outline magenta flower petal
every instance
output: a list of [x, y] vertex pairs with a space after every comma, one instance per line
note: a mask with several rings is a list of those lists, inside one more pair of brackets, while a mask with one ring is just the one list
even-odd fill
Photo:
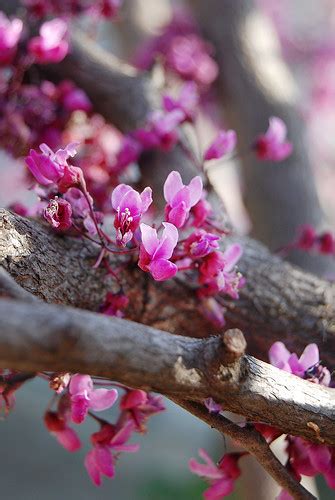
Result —
[[171, 205], [172, 205], [172, 201], [177, 192], [181, 190], [184, 186], [180, 174], [176, 171], [172, 171], [168, 176], [164, 184], [164, 197], [167, 202]]
[[160, 259], [158, 260], [154, 260], [149, 266], [150, 271], [153, 277], [157, 281], [163, 281], [171, 278], [175, 276], [178, 270], [177, 266], [169, 261], [164, 259]]
[[[276, 341], [271, 347], [269, 351], [269, 357], [270, 363], [278, 368], [280, 368], [288, 362], [290, 355], [290, 353], [282, 342]], [[285, 370], [287, 371], [291, 371], [290, 368], [289, 370]]]
[[237, 140], [236, 132], [232, 130], [226, 131], [220, 131], [218, 135], [213, 142], [204, 153], [204, 160], [208, 161], [209, 160], [222, 158], [223, 156], [232, 152], [236, 146]]
[[69, 390], [71, 395], [84, 394], [85, 392], [90, 393], [93, 389], [93, 382], [90, 376], [88, 375], [74, 374], [71, 378], [69, 386]]
[[309, 457], [312, 465], [318, 472], [323, 473], [327, 473], [330, 468], [332, 456], [329, 447], [324, 445], [318, 445], [310, 444], [308, 447]]
[[319, 362], [319, 351], [318, 346], [314, 343], [307, 345], [299, 359], [300, 364], [303, 369], [306, 370], [311, 367], [315, 365]]
[[96, 411], [102, 411], [107, 409], [111, 407], [115, 402], [117, 400], [118, 394], [117, 390], [113, 389], [110, 390], [102, 388], [94, 390], [90, 393], [90, 408]]
[[55, 432], [54, 433], [56, 437], [58, 442], [68, 451], [70, 452], [74, 452], [78, 450], [81, 446], [81, 443], [79, 438], [74, 430], [69, 427], [67, 427], [63, 430], [62, 430]]
[[150, 187], [146, 187], [142, 192], [140, 196], [142, 201], [142, 213], [144, 213], [147, 211], [153, 200], [152, 199], [152, 190]]
[[171, 209], [168, 214], [168, 218], [169, 222], [173, 224], [175, 227], [180, 228], [184, 225], [189, 212], [186, 207], [186, 204], [183, 200], [181, 203]]
[[203, 495], [205, 500], [219, 500], [226, 496], [227, 496], [233, 491], [234, 487], [234, 481], [230, 479], [226, 478], [222, 478], [222, 479], [216, 482], [205, 491]]
[[112, 456], [110, 450], [105, 446], [94, 446], [94, 457], [96, 465], [99, 471], [106, 476], [111, 478], [114, 477], [115, 473]]
[[149, 225], [142, 223], [140, 226], [142, 241], [143, 246], [148, 254], [152, 257], [159, 244], [159, 240], [157, 236], [157, 231]]
[[95, 454], [95, 450], [93, 449], [88, 452], [88, 453], [85, 458], [84, 463], [86, 469], [92, 481], [96, 486], [100, 486], [101, 484], [101, 474], [96, 464]]
[[195, 176], [190, 182], [188, 186], [188, 187], [190, 194], [190, 206], [193, 207], [201, 198], [203, 188], [203, 184], [202, 180], [200, 176]]
[[169, 259], [172, 255], [173, 251], [177, 244], [178, 240], [178, 230], [173, 224], [166, 222], [161, 223], [164, 227], [163, 233], [160, 242], [153, 255], [153, 259]]
[[225, 262], [225, 268], [224, 266], [225, 271], [230, 272], [234, 267], [237, 263], [241, 257], [243, 253], [243, 251], [242, 247], [238, 244], [232, 244], [227, 248], [223, 254], [223, 258]]

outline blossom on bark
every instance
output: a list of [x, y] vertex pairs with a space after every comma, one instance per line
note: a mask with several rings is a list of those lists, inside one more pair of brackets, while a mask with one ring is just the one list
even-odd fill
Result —
[[[229, 246], [225, 252], [214, 251], [212, 252], [204, 258], [199, 268], [199, 280], [200, 284], [206, 284], [209, 295], [221, 291], [226, 293], [234, 299], [238, 299], [238, 291], [242, 284], [241, 279], [241, 275], [234, 270], [235, 266], [242, 255], [242, 248], [237, 243]], [[202, 291], [205, 295], [206, 290]]]
[[266, 133], [259, 136], [254, 145], [255, 152], [259, 159], [264, 160], [268, 160], [278, 162], [283, 160], [290, 156], [293, 150], [292, 143], [286, 140], [287, 130], [284, 121], [277, 117], [271, 117], [269, 120], [269, 127]]
[[189, 235], [184, 242], [183, 246], [187, 255], [193, 259], [203, 258], [214, 250], [218, 250], [219, 246], [218, 240], [221, 239], [217, 235], [207, 232], [203, 230], [197, 230]]
[[10, 64], [12, 60], [16, 53], [17, 47], [23, 28], [23, 24], [21, 20], [17, 18], [11, 20], [6, 17], [4, 13], [0, 11], [0, 65], [5, 65]]
[[148, 209], [152, 202], [152, 190], [148, 187], [143, 190], [141, 194], [140, 194], [130, 186], [125, 184], [119, 184], [113, 191], [111, 199], [113, 209], [116, 211], [114, 222], [114, 226], [117, 232], [116, 238], [118, 243], [124, 247], [133, 237], [134, 232], [139, 226], [141, 217]]
[[177, 142], [179, 138], [179, 132], [177, 128], [184, 120], [184, 112], [179, 109], [175, 109], [170, 112], [164, 112], [160, 110], [155, 111], [150, 114], [147, 123], [145, 127], [137, 130], [134, 133], [134, 137], [141, 145], [145, 149], [159, 148], [165, 151], [169, 151]]
[[72, 223], [72, 208], [69, 202], [62, 198], [56, 197], [50, 200], [43, 213], [44, 217], [53, 228], [61, 231], [65, 231], [71, 227]]
[[71, 397], [71, 414], [72, 420], [76, 423], [83, 423], [90, 408], [95, 411], [102, 411], [111, 407], [115, 402], [118, 396], [116, 389], [94, 389], [93, 382], [90, 376], [86, 375], [76, 374], [71, 377], [71, 380], [69, 386], [69, 390]]
[[164, 197], [167, 202], [165, 209], [165, 214], [167, 221], [173, 224], [178, 228], [183, 227], [189, 216], [190, 211], [199, 201], [202, 195], [203, 184], [200, 176], [194, 177], [187, 186], [183, 184], [180, 174], [176, 171], [172, 171], [167, 178], [164, 185]]
[[226, 130], [228, 131], [221, 130], [211, 145], [207, 149], [204, 154], [204, 161], [215, 159], [219, 159], [226, 155], [230, 153], [234, 150], [236, 146], [237, 140], [236, 132], [233, 130]]
[[42, 64], [53, 63], [57, 63], [63, 60], [69, 51], [69, 45], [66, 39], [67, 31], [67, 23], [61, 19], [56, 18], [50, 21], [43, 23], [40, 29], [38, 36], [31, 39], [28, 45], [28, 50], [31, 55], [34, 56], [36, 62]]
[[143, 223], [140, 226], [142, 238], [138, 266], [144, 271], [150, 272], [153, 278], [157, 281], [163, 281], [172, 278], [176, 274], [178, 269], [176, 265], [169, 260], [171, 258], [178, 241], [178, 229], [172, 224], [167, 222], [163, 222], [164, 229], [161, 238], [159, 239], [156, 230], [148, 225]]
[[204, 449], [199, 449], [199, 455], [205, 463], [204, 464], [197, 462], [193, 457], [189, 462], [189, 469], [195, 474], [205, 479], [210, 483], [210, 487], [203, 494], [205, 500], [218, 500], [227, 496], [232, 492], [234, 488], [235, 480], [240, 476], [241, 472], [238, 465], [238, 459], [244, 454], [238, 453], [230, 453], [225, 455], [217, 466], [208, 455]]
[[328, 386], [331, 378], [330, 373], [328, 369], [320, 365], [319, 352], [317, 344], [308, 344], [299, 359], [295, 353], [290, 353], [282, 342], [278, 341], [272, 345], [269, 351], [269, 359], [271, 364], [276, 367], [291, 373], [302, 378], [306, 378], [313, 382]]

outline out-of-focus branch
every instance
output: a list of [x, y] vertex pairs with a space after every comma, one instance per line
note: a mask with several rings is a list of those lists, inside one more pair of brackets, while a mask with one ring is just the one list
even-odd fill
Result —
[[65, 371], [87, 373], [116, 380], [129, 386], [154, 391], [179, 398], [201, 401], [210, 395], [227, 410], [241, 414], [252, 421], [261, 421], [280, 428], [283, 432], [330, 444], [335, 444], [334, 398], [332, 390], [303, 380], [248, 356], [242, 356], [245, 346], [243, 335], [239, 330], [227, 330], [224, 335], [201, 340], [172, 335], [140, 324], [75, 309], [44, 304], [33, 304], [3, 299], [0, 303], [0, 366], [28, 372], [47, 371]]
[[[281, 247], [294, 239], [298, 226], [308, 222], [319, 228], [325, 221], [317, 196], [304, 136], [305, 126], [297, 108], [298, 90], [288, 68], [282, 59], [276, 35], [269, 22], [256, 6], [254, 0], [210, 0], [206, 2], [199, 0], [189, 0], [200, 26], [208, 40], [212, 42], [215, 48], [220, 71], [218, 85], [219, 93], [228, 124], [237, 131], [240, 151], [248, 150], [258, 134], [267, 129], [269, 116], [279, 116], [288, 124], [288, 134], [294, 145], [293, 155], [279, 164], [259, 161], [254, 155], [241, 155], [244, 182], [245, 202], [253, 224], [253, 236], [273, 249]], [[334, 263], [324, 257], [312, 257], [305, 253], [293, 253], [288, 258], [306, 269], [320, 273], [329, 272]]]

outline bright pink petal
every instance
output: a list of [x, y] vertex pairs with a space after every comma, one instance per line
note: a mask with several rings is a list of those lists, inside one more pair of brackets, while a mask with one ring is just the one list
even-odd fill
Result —
[[134, 426], [133, 422], [129, 420], [114, 436], [111, 441], [110, 444], [112, 447], [117, 446], [123, 445], [129, 440], [131, 436], [134, 431]]
[[93, 389], [93, 382], [90, 376], [88, 375], [74, 374], [71, 378], [69, 386], [69, 390], [71, 395], [75, 395], [79, 394], [90, 393]]
[[95, 455], [95, 450], [93, 449], [88, 452], [88, 453], [85, 458], [84, 463], [86, 469], [92, 481], [96, 486], [100, 486], [101, 484], [101, 474], [96, 464]]
[[152, 257], [159, 245], [159, 240], [157, 236], [157, 231], [149, 225], [143, 223], [140, 225], [140, 229], [142, 238], [142, 244], [146, 252]]
[[120, 404], [120, 408], [124, 410], [127, 409], [131, 409], [144, 404], [147, 402], [148, 397], [146, 392], [142, 390], [131, 390], [123, 396], [123, 397]]
[[185, 202], [181, 202], [181, 203], [170, 210], [168, 214], [168, 221], [174, 225], [175, 227], [180, 228], [184, 225], [189, 214], [189, 211], [186, 206]]
[[223, 254], [223, 258], [225, 262], [224, 270], [228, 272], [232, 270], [237, 263], [241, 257], [243, 253], [243, 251], [242, 247], [238, 244], [233, 244], [232, 246], [231, 244]]
[[172, 206], [172, 201], [175, 195], [184, 187], [180, 174], [176, 171], [172, 171], [168, 176], [164, 184], [164, 197], [167, 202]]
[[230, 479], [222, 478], [222, 479], [216, 482], [205, 491], [203, 495], [205, 500], [219, 500], [224, 497], [227, 496], [233, 491], [234, 487], [234, 483], [235, 482]]
[[71, 417], [73, 421], [74, 422], [78, 424], [82, 423], [85, 419], [87, 415], [90, 406], [90, 402], [87, 396], [78, 394], [71, 397]]
[[319, 362], [319, 351], [318, 346], [314, 343], [307, 345], [299, 359], [299, 361], [302, 367], [306, 370]]
[[132, 190], [131, 186], [124, 184], [120, 184], [113, 190], [111, 199], [112, 203], [112, 207], [116, 210], [119, 208], [122, 200], [127, 193]]
[[74, 430], [68, 427], [63, 430], [55, 432], [54, 433], [58, 441], [67, 451], [72, 452], [76, 451], [81, 447], [81, 443], [79, 438]]
[[141, 212], [144, 213], [147, 211], [153, 200], [152, 199], [152, 190], [150, 187], [146, 187], [142, 192], [140, 196], [141, 198], [142, 204], [142, 208]]
[[287, 128], [285, 122], [281, 119], [277, 117], [271, 117], [269, 120], [269, 127], [266, 133], [266, 136], [271, 139], [273, 139], [279, 142], [283, 142], [285, 140], [287, 133]]
[[176, 247], [178, 240], [178, 231], [176, 227], [172, 224], [167, 222], [163, 222], [162, 224], [164, 228], [162, 236], [160, 240], [160, 243], [153, 256], [154, 259], [168, 259], [171, 257], [175, 247]]
[[170, 279], [175, 276], [178, 270], [177, 266], [171, 262], [163, 259], [153, 260], [149, 266], [149, 270], [153, 277], [157, 281], [162, 281]]
[[271, 347], [269, 351], [269, 357], [270, 363], [278, 368], [282, 368], [283, 364], [287, 363], [291, 353], [288, 351], [283, 343], [278, 341], [274, 343]]
[[318, 472], [322, 473], [326, 473], [330, 469], [332, 456], [331, 452], [329, 447], [324, 445], [317, 445], [311, 444], [308, 449], [309, 455], [310, 460], [312, 465]]
[[191, 207], [193, 207], [201, 198], [203, 188], [203, 184], [202, 180], [200, 176], [195, 176], [191, 181], [188, 187], [190, 192], [190, 199]]
[[93, 410], [98, 411], [102, 411], [107, 409], [111, 407], [115, 402], [118, 396], [117, 390], [113, 389], [110, 390], [102, 388], [94, 390], [90, 393], [90, 400], [89, 405]]
[[114, 477], [115, 473], [112, 456], [110, 450], [105, 446], [94, 446], [94, 456], [96, 465], [99, 471], [106, 476], [111, 478]]

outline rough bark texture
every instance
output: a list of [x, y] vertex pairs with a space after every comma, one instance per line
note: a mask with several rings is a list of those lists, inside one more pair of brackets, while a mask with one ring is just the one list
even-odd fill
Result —
[[305, 381], [248, 356], [239, 358], [244, 347], [242, 334], [238, 331], [227, 331], [223, 337], [212, 337], [208, 339], [192, 339], [174, 335], [124, 320], [69, 308], [42, 304], [31, 304], [3, 299], [0, 303], [0, 366], [29, 372], [40, 371], [67, 371], [88, 373], [118, 381], [127, 385], [181, 398], [201, 401], [210, 395], [227, 410], [246, 416], [251, 420], [264, 422], [281, 428], [284, 432], [335, 445], [335, 403], [333, 390]]
[[[304, 123], [298, 112], [298, 90], [291, 74], [281, 56], [275, 34], [253, 0], [211, 0], [204, 2], [200, 0], [188, 0], [207, 39], [213, 43], [220, 70], [218, 88], [228, 124], [237, 131], [239, 147], [241, 152], [247, 151], [257, 135], [267, 129], [269, 116], [280, 116], [288, 126], [288, 135], [294, 145], [294, 153], [282, 163], [259, 161], [253, 154], [242, 154], [241, 160], [245, 190], [245, 201], [253, 226], [252, 235], [272, 249], [276, 249], [292, 241], [296, 235], [297, 227], [308, 222], [319, 228], [326, 222], [319, 203], [307, 151], [304, 134]], [[289, 259], [307, 269], [321, 274], [329, 271], [334, 264], [331, 260], [323, 257], [314, 258], [302, 252], [290, 254]]]
[[[302, 351], [306, 344], [314, 341], [318, 343], [323, 361], [331, 368], [335, 365], [335, 285], [303, 272], [273, 256], [260, 244], [248, 239], [243, 239], [244, 255], [239, 266], [246, 279], [246, 286], [241, 290], [240, 299], [236, 301], [222, 296], [220, 300], [225, 307], [228, 326], [242, 328], [247, 338], [249, 352], [266, 360], [268, 347], [276, 340], [283, 340], [291, 350]], [[14, 215], [3, 209], [0, 213], [0, 263], [22, 287], [50, 303], [73, 305], [83, 309], [96, 310], [103, 301], [107, 291], [117, 288], [110, 277], [106, 276], [104, 269], [92, 269], [99, 250], [89, 242], [58, 235], [43, 224]], [[218, 332], [200, 313], [198, 303], [192, 289], [192, 279], [178, 279], [157, 283], [137, 268], [135, 261], [133, 265], [125, 266], [120, 273], [131, 304], [127, 312], [127, 318], [167, 331], [194, 337], [204, 337]], [[122, 265], [122, 257], [113, 261], [115, 269]]]

